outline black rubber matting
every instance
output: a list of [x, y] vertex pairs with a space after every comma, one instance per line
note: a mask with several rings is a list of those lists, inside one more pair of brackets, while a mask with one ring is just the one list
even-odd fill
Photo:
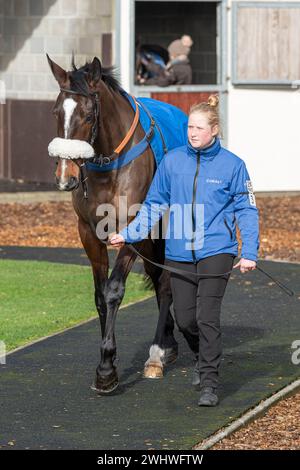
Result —
[[147, 380], [142, 377], [143, 364], [147, 358], [157, 319], [157, 307], [153, 298], [121, 310], [118, 315], [116, 331], [119, 361], [118, 368], [121, 385], [113, 395], [104, 397], [96, 395], [90, 388], [99, 357], [99, 345], [100, 329], [96, 320], [35, 344], [8, 356], [6, 365], [0, 365], [1, 386], [0, 395], [0, 449], [96, 449], [100, 450], [125, 449], [190, 449], [197, 443], [300, 376], [300, 366], [292, 363], [292, 343], [299, 338], [300, 324], [299, 291], [299, 265], [261, 261], [261, 266], [299, 294], [293, 298], [288, 297], [276, 287], [269, 285], [269, 280], [258, 271], [243, 275], [239, 273], [233, 275], [228, 286], [223, 304], [223, 347], [224, 353], [221, 370], [220, 406], [213, 408], [198, 408], [197, 403], [198, 393], [191, 388], [192, 357], [181, 335], [177, 332], [180, 348], [178, 361], [166, 369], [164, 378], [160, 380]]
[[[80, 248], [47, 247], [38, 247], [16, 246], [0, 246], [0, 259], [22, 260], [41, 261], [46, 261], [55, 263], [70, 264], [74, 264], [90, 266], [90, 263], [85, 253], [84, 249]], [[137, 258], [131, 271], [137, 273], [144, 273], [143, 263], [141, 259]], [[110, 267], [115, 260], [117, 251], [115, 250], [108, 250], [109, 259]]]

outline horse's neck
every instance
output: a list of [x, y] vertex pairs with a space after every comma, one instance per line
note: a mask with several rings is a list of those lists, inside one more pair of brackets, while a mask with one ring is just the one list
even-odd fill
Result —
[[[151, 151], [149, 148], [145, 154], [151, 158], [147, 159], [148, 165], [145, 165], [145, 159], [141, 164], [140, 171], [130, 172], [131, 165], [127, 165], [121, 173], [117, 172], [90, 172], [88, 182], [90, 215], [96, 224], [99, 216], [95, 218], [96, 210], [99, 204], [107, 203], [112, 204], [117, 208], [121, 204], [118, 198], [128, 192], [130, 204], [141, 202], [145, 196], [145, 186], [150, 185], [155, 165], [153, 160]], [[128, 132], [134, 119], [134, 112], [129, 102], [118, 93], [108, 90], [100, 89], [101, 104], [100, 115], [100, 126], [95, 150], [98, 154], [111, 155], [120, 144]], [[85, 202], [80, 191], [74, 199], [74, 204], [77, 208], [77, 213], [86, 214], [86, 209]], [[142, 129], [139, 125], [133, 137], [125, 148], [127, 149], [141, 139], [144, 134]], [[144, 184], [139, 184], [141, 180]], [[129, 179], [131, 183], [129, 188]]]
[[[134, 113], [128, 101], [120, 94], [108, 89], [104, 83], [99, 95], [101, 101], [100, 112], [100, 117], [98, 137], [95, 142], [95, 150], [97, 155], [102, 154], [106, 156], [112, 155], [114, 151], [123, 140], [131, 126], [134, 117]], [[119, 191], [121, 179], [118, 172], [95, 172], [91, 171], [89, 175], [88, 186], [89, 184], [90, 193], [96, 195], [94, 202], [98, 205], [100, 201], [103, 203], [112, 203]]]
[[120, 94], [109, 89], [104, 85], [100, 93], [101, 95], [101, 106], [98, 138], [96, 143], [95, 143], [97, 150], [100, 154], [109, 155], [113, 153], [114, 149], [116, 149], [124, 138], [130, 128], [134, 115], [132, 108], [125, 98]]

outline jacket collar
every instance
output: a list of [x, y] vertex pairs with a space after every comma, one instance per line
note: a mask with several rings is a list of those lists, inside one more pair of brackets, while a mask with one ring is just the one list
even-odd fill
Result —
[[196, 158], [199, 151], [200, 151], [200, 159], [204, 158], [205, 159], [212, 159], [216, 156], [219, 151], [221, 147], [220, 140], [219, 138], [215, 138], [214, 142], [208, 147], [201, 149], [200, 150], [193, 147], [188, 141], [187, 145], [187, 154], [193, 158]]

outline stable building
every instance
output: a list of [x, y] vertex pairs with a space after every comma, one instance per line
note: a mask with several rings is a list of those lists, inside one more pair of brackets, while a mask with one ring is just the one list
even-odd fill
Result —
[[[115, 65], [120, 75], [122, 86], [133, 95], [151, 97], [174, 104], [187, 112], [192, 104], [206, 99], [212, 93], [219, 93], [221, 118], [223, 122], [223, 144], [244, 159], [251, 174], [255, 191], [299, 191], [300, 158], [298, 148], [293, 144], [298, 133], [300, 106], [300, 28], [300, 2], [265, 1], [257, 2], [223, 0], [225, 1], [112, 0], [0, 0], [0, 100], [0, 178], [53, 182], [54, 163], [47, 156], [47, 144], [56, 135], [55, 122], [51, 111], [58, 92], [58, 87], [49, 69], [45, 53], [49, 54], [53, 60], [66, 69], [70, 69], [72, 49], [76, 54], [76, 63], [80, 65], [98, 55], [104, 65]], [[188, 33], [194, 41], [189, 58], [193, 72], [192, 84], [165, 87], [137, 85], [135, 78], [135, 47], [138, 39], [145, 44], [157, 44], [167, 48], [168, 43]]]

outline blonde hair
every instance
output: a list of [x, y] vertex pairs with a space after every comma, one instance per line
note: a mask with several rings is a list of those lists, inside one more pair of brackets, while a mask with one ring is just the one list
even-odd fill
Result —
[[219, 132], [218, 130], [218, 134], [221, 134], [221, 125], [219, 113], [219, 96], [217, 95], [210, 95], [207, 100], [207, 102], [202, 102], [191, 106], [189, 114], [190, 115], [197, 112], [202, 113], [206, 113], [208, 117], [208, 123], [211, 127], [218, 126]]

